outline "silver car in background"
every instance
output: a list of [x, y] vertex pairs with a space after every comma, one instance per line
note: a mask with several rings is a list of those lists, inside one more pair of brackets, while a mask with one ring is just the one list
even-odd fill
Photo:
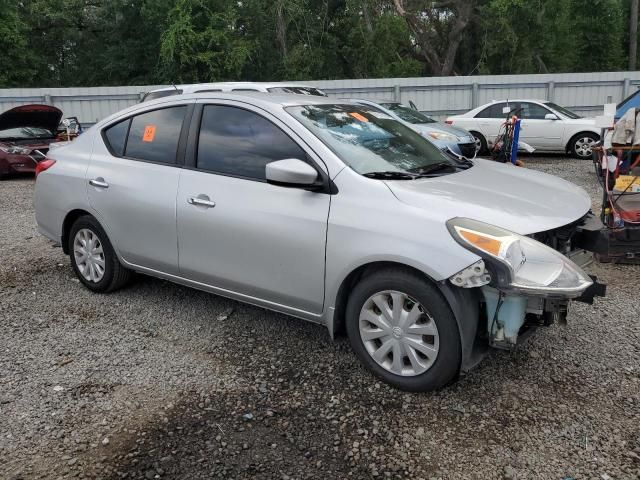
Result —
[[475, 158], [477, 151], [475, 139], [471, 133], [461, 128], [452, 126], [435, 120], [423, 113], [399, 102], [389, 101], [374, 102], [369, 100], [357, 99], [352, 99], [354, 103], [371, 106], [379, 109], [397, 120], [405, 123], [411, 128], [424, 136], [441, 149], [450, 149], [455, 153], [470, 159]]
[[590, 297], [592, 281], [570, 257], [576, 247], [570, 239], [589, 218], [590, 199], [583, 190], [556, 177], [483, 160], [470, 161], [446, 156], [417, 132], [376, 109], [316, 96], [203, 93], [168, 97], [136, 105], [98, 123], [72, 143], [49, 152], [36, 180], [35, 205], [38, 230], [63, 247], [79, 280], [94, 292], [108, 292], [124, 286], [133, 270], [326, 325], [332, 336], [346, 331], [355, 352], [367, 368], [388, 383], [405, 390], [422, 391], [440, 388], [477, 363], [487, 346], [513, 349], [522, 331], [552, 319], [563, 319], [570, 299]]

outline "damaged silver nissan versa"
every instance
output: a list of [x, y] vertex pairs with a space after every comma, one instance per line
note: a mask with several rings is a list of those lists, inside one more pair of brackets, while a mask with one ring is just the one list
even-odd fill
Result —
[[37, 176], [35, 201], [38, 230], [63, 247], [79, 280], [92, 291], [107, 292], [123, 286], [133, 270], [326, 325], [333, 336], [345, 330], [360, 361], [381, 379], [403, 390], [422, 391], [440, 388], [477, 363], [490, 346], [509, 350], [537, 327], [565, 321], [570, 300], [593, 301], [594, 296], [604, 294], [604, 288], [582, 270], [599, 235], [598, 221], [590, 213], [590, 199], [583, 190], [559, 178], [507, 165], [446, 155], [416, 132], [376, 109], [318, 97], [287, 95], [203, 93], [173, 96], [140, 104], [104, 119], [70, 144], [50, 151]]

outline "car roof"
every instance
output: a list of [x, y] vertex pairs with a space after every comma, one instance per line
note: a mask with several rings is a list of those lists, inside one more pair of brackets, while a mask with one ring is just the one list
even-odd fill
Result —
[[246, 101], [249, 98], [253, 99], [251, 103], [285, 107], [292, 106], [325, 104], [329, 105], [340, 104], [349, 104], [349, 102], [329, 97], [305, 95], [291, 94], [269, 93], [253, 91], [245, 91], [241, 92], [200, 92], [184, 94], [179, 96], [166, 97], [144, 103], [147, 105], [166, 103], [167, 101], [174, 102], [184, 101], [186, 99], [213, 99]]
[[489, 105], [497, 103], [505, 103], [526, 102], [543, 103], [547, 103], [551, 102], [548, 100], [536, 99], [528, 98], [530, 99], [519, 98], [521, 99], [515, 98], [517, 99], [513, 99], [493, 100], [485, 104], [485, 105]]
[[[267, 89], [277, 87], [295, 87], [320, 89], [318, 87], [290, 82], [215, 82], [211, 83], [183, 84], [165, 87], [152, 90], [148, 93], [177, 89], [185, 91], [186, 90], [206, 89], [227, 88], [260, 88]], [[184, 92], [188, 94], [192, 92]]]

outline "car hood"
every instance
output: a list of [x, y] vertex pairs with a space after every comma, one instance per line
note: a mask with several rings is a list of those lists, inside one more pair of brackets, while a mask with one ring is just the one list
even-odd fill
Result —
[[554, 176], [506, 164], [479, 159], [474, 161], [474, 166], [464, 171], [434, 178], [426, 178], [409, 181], [385, 181], [393, 193], [403, 203], [416, 207], [426, 209], [447, 218], [467, 217], [504, 228], [523, 235], [549, 230], [566, 225], [583, 217], [591, 209], [591, 199], [584, 190], [571, 183]]
[[0, 115], [0, 131], [9, 129], [27, 127], [34, 127], [43, 128], [55, 132], [63, 115], [62, 111], [55, 107], [47, 105], [34, 104], [20, 106], [6, 111]]
[[471, 142], [474, 141], [470, 133], [464, 129], [438, 122], [437, 123], [417, 124], [410, 125], [417, 130], [422, 133], [434, 132], [443, 132], [451, 134], [462, 139], [465, 139]]

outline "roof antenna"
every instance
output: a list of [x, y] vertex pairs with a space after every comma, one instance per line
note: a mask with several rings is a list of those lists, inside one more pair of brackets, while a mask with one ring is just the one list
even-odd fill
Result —
[[180, 91], [179, 90], [175, 84], [176, 83], [173, 83], [171, 84], [176, 91]]

